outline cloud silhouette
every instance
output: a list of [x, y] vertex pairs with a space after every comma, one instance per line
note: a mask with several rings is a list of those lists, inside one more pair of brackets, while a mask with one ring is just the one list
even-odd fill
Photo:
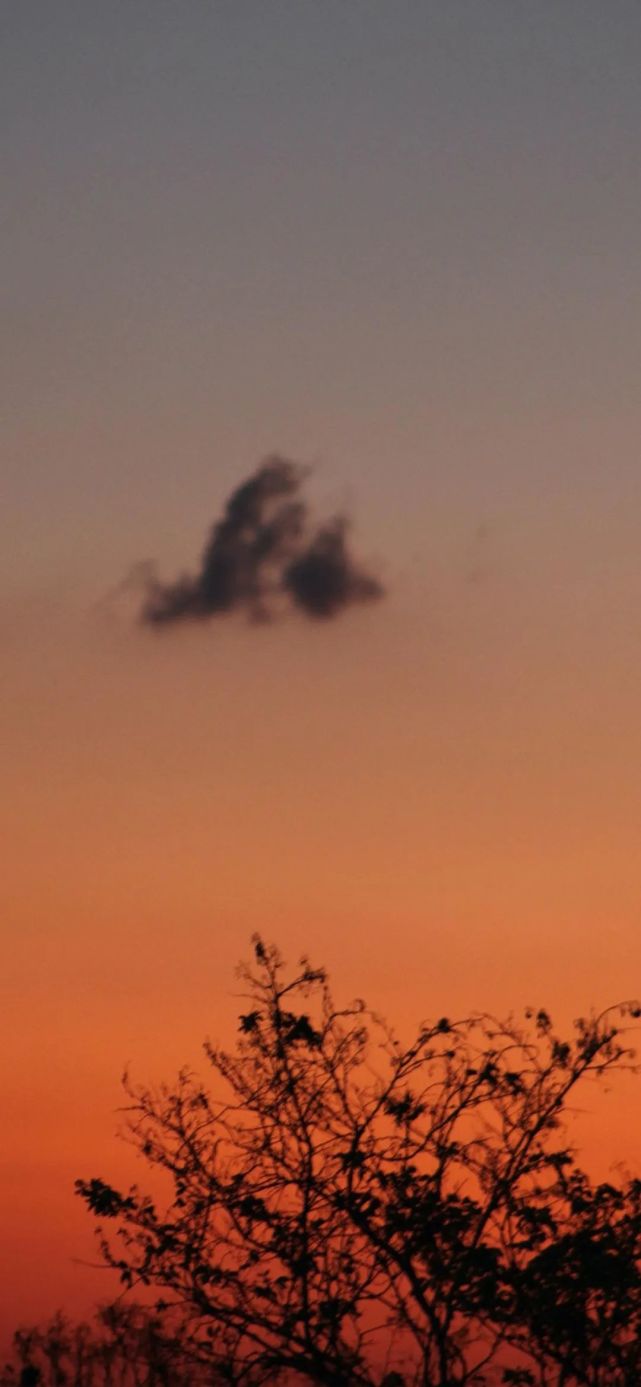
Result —
[[315, 528], [311, 526], [308, 506], [300, 493], [309, 469], [277, 455], [269, 457], [229, 495], [222, 518], [212, 527], [198, 570], [167, 584], [148, 576], [140, 620], [156, 629], [189, 621], [205, 621], [239, 610], [255, 621], [271, 621], [289, 605], [310, 619], [330, 619], [352, 604], [380, 599], [385, 593], [379, 581], [357, 564], [348, 549], [348, 520], [340, 515]]
[[343, 517], [336, 517], [318, 530], [305, 550], [289, 562], [283, 574], [283, 584], [295, 605], [307, 615], [316, 618], [329, 618], [351, 603], [374, 600], [383, 596], [382, 586], [377, 580], [356, 565], [347, 548], [347, 520]]

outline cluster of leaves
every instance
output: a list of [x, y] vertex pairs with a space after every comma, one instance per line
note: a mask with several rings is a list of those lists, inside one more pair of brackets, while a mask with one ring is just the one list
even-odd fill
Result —
[[256, 938], [252, 967], [241, 970], [250, 1004], [241, 1017], [238, 1045], [233, 1053], [207, 1043], [206, 1054], [227, 1095], [217, 1102], [194, 1074], [183, 1072], [174, 1085], [154, 1090], [127, 1082], [129, 1137], [149, 1163], [171, 1176], [172, 1198], [164, 1210], [135, 1187], [123, 1195], [98, 1178], [78, 1182], [78, 1191], [102, 1222], [99, 1234], [104, 1260], [118, 1272], [124, 1287], [152, 1287], [157, 1311], [181, 1315], [184, 1336], [217, 1380], [249, 1384], [303, 1381], [349, 1387], [450, 1387], [493, 1382], [627, 1387], [641, 1379], [641, 1184], [592, 1186], [563, 1140], [561, 1120], [576, 1084], [630, 1063], [621, 1030], [637, 1007], [623, 1007], [577, 1023], [571, 1039], [558, 1038], [546, 1013], [528, 1014], [524, 1028], [482, 1014], [424, 1024], [409, 1047], [360, 1002], [336, 1009], [323, 971], [306, 962], [288, 979], [277, 951]]

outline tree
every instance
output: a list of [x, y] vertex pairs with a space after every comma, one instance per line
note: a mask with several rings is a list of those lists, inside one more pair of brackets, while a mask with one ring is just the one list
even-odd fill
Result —
[[91, 1323], [72, 1323], [59, 1313], [43, 1326], [17, 1330], [14, 1336], [12, 1358], [0, 1372], [0, 1387], [185, 1387], [186, 1382], [202, 1387], [215, 1381], [210, 1373], [200, 1372], [188, 1345], [172, 1330], [170, 1317], [159, 1315], [143, 1305], [119, 1303], [100, 1308]]
[[554, 1380], [561, 1384], [577, 1381], [599, 1387], [630, 1387], [641, 1382], [641, 1180], [631, 1180], [622, 1189], [605, 1182], [593, 1187], [583, 1173], [575, 1170], [567, 1174], [562, 1194], [551, 1210], [551, 1224], [548, 1234], [515, 1271], [512, 1342], [520, 1341], [543, 1372], [551, 1368], [557, 1372]]
[[[255, 937], [253, 965], [241, 969], [247, 1000], [234, 1053], [207, 1042], [205, 1052], [225, 1096], [215, 1098], [194, 1074], [183, 1070], [175, 1083], [155, 1090], [126, 1081], [128, 1136], [148, 1163], [169, 1175], [172, 1189], [166, 1209], [135, 1187], [123, 1195], [100, 1178], [77, 1181], [78, 1191], [99, 1219], [102, 1253], [126, 1287], [151, 1287], [158, 1311], [179, 1314], [194, 1355], [222, 1379], [242, 1385], [294, 1381], [349, 1387], [442, 1387], [495, 1381], [625, 1387], [639, 1380], [641, 1185], [591, 1186], [564, 1140], [561, 1122], [576, 1085], [632, 1062], [621, 1028], [640, 1009], [629, 1004], [576, 1023], [571, 1039], [560, 1039], [545, 1011], [527, 1014], [524, 1027], [480, 1014], [425, 1023], [408, 1046], [360, 1002], [336, 1008], [324, 972], [305, 961], [288, 978], [277, 950]], [[117, 1226], [114, 1238], [104, 1233], [107, 1220]]]

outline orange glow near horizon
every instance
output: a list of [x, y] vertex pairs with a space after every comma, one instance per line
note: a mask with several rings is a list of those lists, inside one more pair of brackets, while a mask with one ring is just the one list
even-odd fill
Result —
[[[145, 1172], [117, 1139], [120, 1073], [128, 1063], [140, 1078], [167, 1079], [184, 1063], [202, 1066], [201, 1042], [207, 1034], [232, 1041], [239, 1005], [233, 971], [257, 928], [293, 961], [304, 951], [329, 967], [338, 997], [364, 996], [406, 1034], [425, 1015], [487, 1008], [499, 1014], [543, 1003], [564, 1026], [577, 1014], [634, 993], [637, 941], [634, 795], [616, 725], [590, 742], [591, 709], [578, 709], [579, 686], [539, 688], [534, 658], [509, 703], [496, 704], [497, 670], [433, 667], [429, 646], [413, 642], [410, 678], [398, 657], [400, 638], [387, 612], [349, 619], [336, 631], [226, 631], [210, 643], [188, 635], [179, 657], [176, 643], [108, 632], [78, 642], [78, 628], [48, 630], [51, 682], [42, 688], [33, 644], [26, 648], [8, 752], [16, 760], [4, 837], [10, 847], [2, 889], [15, 927], [5, 958], [3, 1009], [8, 1038], [3, 1100], [12, 1142], [2, 1166], [6, 1258], [12, 1277], [4, 1305], [4, 1329], [61, 1305], [80, 1312], [109, 1294], [109, 1275], [85, 1265], [96, 1261], [90, 1221], [72, 1195], [79, 1174], [145, 1181]], [[591, 1168], [604, 1174], [619, 1159], [633, 1169], [640, 1155], [630, 1082], [621, 1079], [608, 1094], [587, 1090], [576, 1123], [577, 1139]]]

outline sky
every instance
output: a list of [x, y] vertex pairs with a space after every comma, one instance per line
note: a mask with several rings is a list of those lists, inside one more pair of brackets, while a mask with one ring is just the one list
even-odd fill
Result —
[[[635, 0], [539, 0], [538, 4], [420, 0], [182, 0], [24, 0], [0, 8], [0, 163], [2, 183], [2, 475], [0, 625], [5, 659], [0, 717], [3, 794], [0, 1207], [2, 1276], [0, 1335], [63, 1304], [76, 1312], [114, 1287], [98, 1269], [89, 1220], [71, 1193], [76, 1175], [127, 1179], [134, 1157], [116, 1138], [123, 1065], [142, 1078], [169, 1078], [182, 1063], [199, 1064], [201, 1038], [233, 1035], [235, 968], [256, 928], [294, 960], [305, 950], [331, 970], [338, 996], [364, 995], [402, 1029], [433, 1013], [545, 1005], [562, 1020], [640, 992], [641, 474], [639, 466], [641, 11]], [[315, 517], [350, 516], [350, 545], [386, 594], [315, 622], [288, 608], [276, 622], [250, 622], [243, 611], [155, 630], [139, 621], [134, 575], [152, 560], [162, 584], [197, 570], [204, 542], [235, 488], [273, 453], [309, 468], [305, 492]], [[594, 1170], [641, 1160], [636, 1099], [628, 1083], [589, 1098], [577, 1124]]]

